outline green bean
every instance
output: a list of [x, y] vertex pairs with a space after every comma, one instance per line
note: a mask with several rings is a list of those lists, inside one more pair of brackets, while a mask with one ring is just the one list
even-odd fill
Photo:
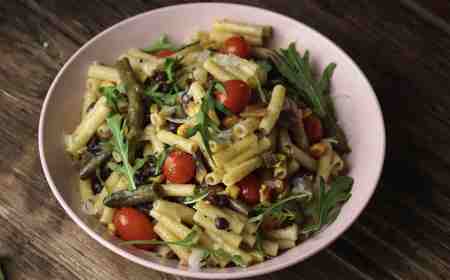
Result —
[[129, 161], [133, 164], [136, 154], [135, 156], [136, 147], [139, 137], [143, 130], [144, 122], [144, 108], [142, 98], [143, 93], [143, 89], [141, 85], [135, 75], [133, 71], [129, 62], [128, 58], [124, 58], [116, 62], [116, 67], [119, 73], [121, 81], [124, 83], [126, 90], [128, 98], [128, 107], [127, 118], [128, 130], [127, 137], [129, 145]]
[[93, 175], [96, 171], [97, 168], [107, 161], [108, 161], [112, 154], [110, 150], [103, 150], [93, 157], [80, 169], [80, 173], [79, 174], [81, 179], [86, 179]]
[[143, 203], [152, 202], [160, 197], [157, 190], [157, 184], [152, 185], [144, 185], [133, 191], [124, 190], [112, 193], [106, 197], [103, 202], [106, 206], [114, 208], [134, 206]]

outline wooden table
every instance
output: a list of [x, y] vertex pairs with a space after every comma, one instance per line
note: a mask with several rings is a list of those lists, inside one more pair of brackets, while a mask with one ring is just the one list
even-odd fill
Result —
[[[256, 279], [450, 279], [450, 127], [450, 2], [443, 0], [377, 0], [275, 0], [267, 1], [247, 0], [238, 2], [270, 9], [290, 16], [315, 28], [333, 40], [352, 56], [371, 80], [382, 106], [387, 127], [387, 156], [384, 170], [379, 186], [371, 203], [354, 225], [338, 240], [327, 249], [302, 263], [274, 274], [259, 277]], [[67, 216], [51, 194], [41, 170], [37, 148], [37, 133], [39, 112], [48, 87], [63, 63], [86, 41], [104, 29], [130, 16], [158, 7], [190, 1], [158, 1], [136, 0], [121, 1], [77, 0], [0, 0], [0, 245], [0, 256], [6, 265], [10, 279], [172, 279], [179, 278], [143, 268], [115, 255], [90, 238]]]

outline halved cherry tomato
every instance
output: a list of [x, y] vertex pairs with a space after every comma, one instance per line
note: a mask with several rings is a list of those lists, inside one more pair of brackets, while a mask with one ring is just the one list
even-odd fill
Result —
[[172, 55], [176, 53], [175, 52], [170, 50], [163, 50], [156, 52], [154, 55], [160, 58], [164, 58]]
[[174, 183], [183, 184], [189, 182], [195, 175], [195, 163], [192, 156], [189, 154], [179, 150], [173, 150], [168, 156], [165, 161], [163, 165], [163, 173], [167, 180]]
[[241, 188], [240, 196], [242, 200], [251, 205], [254, 205], [258, 203], [260, 199], [259, 191], [260, 187], [260, 183], [258, 179], [255, 175], [251, 174], [246, 177], [237, 183], [237, 186]]
[[228, 38], [224, 43], [224, 51], [229, 54], [233, 54], [242, 58], [248, 58], [250, 55], [250, 46], [245, 39], [241, 36], [235, 36]]
[[314, 143], [320, 141], [323, 137], [323, 130], [322, 125], [320, 119], [313, 115], [311, 115], [304, 119], [304, 123], [305, 131], [310, 141]]
[[[133, 240], [152, 240], [157, 238], [157, 236], [153, 229], [153, 225], [147, 216], [134, 208], [121, 208], [115, 212], [113, 220], [118, 236], [122, 239], [126, 241]], [[143, 249], [150, 250], [154, 249], [154, 245], [136, 245], [136, 247]]]
[[236, 114], [240, 113], [248, 104], [251, 98], [251, 90], [249, 86], [243, 81], [239, 80], [229, 80], [224, 83], [224, 87], [226, 92], [222, 92], [218, 91], [215, 92], [216, 99], [222, 103], [225, 107], [231, 111]]

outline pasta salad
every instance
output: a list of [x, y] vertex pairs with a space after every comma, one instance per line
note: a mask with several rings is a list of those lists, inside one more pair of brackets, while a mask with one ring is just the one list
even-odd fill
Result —
[[112, 234], [123, 240], [122, 245], [155, 252], [165, 258], [177, 258], [181, 264], [194, 268], [205, 267], [249, 266], [276, 256], [302, 242], [335, 220], [343, 203], [350, 198], [353, 179], [345, 175], [349, 169], [343, 157], [350, 151], [344, 132], [338, 123], [330, 93], [330, 83], [336, 64], [330, 63], [320, 75], [314, 71], [308, 50], [300, 55], [293, 42], [285, 49], [276, 50], [265, 47], [273, 32], [272, 27], [222, 19], [214, 22], [210, 31], [198, 31], [186, 45], [176, 46], [165, 35], [145, 49], [130, 49], [120, 56], [114, 65], [94, 63], [88, 68], [86, 92], [82, 103], [80, 123], [73, 132], [65, 136], [65, 148], [80, 168], [80, 193], [83, 209], [88, 215], [96, 215]]

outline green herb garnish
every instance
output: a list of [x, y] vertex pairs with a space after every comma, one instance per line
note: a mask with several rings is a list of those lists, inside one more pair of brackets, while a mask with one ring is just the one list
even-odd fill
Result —
[[174, 81], [175, 73], [175, 67], [178, 60], [174, 58], [169, 57], [165, 59], [164, 65], [164, 69], [168, 79], [168, 82], [172, 82]]
[[152, 53], [164, 50], [168, 50], [175, 51], [176, 49], [176, 47], [171, 43], [166, 34], [163, 34], [159, 39], [148, 47], [141, 50], [148, 53]]
[[[212, 95], [210, 98], [210, 102], [215, 104], [214, 105], [215, 109], [216, 109], [221, 112], [227, 116], [229, 116], [233, 114], [230, 110], [225, 107], [223, 103], [220, 102], [216, 99], [212, 98]], [[224, 86], [220, 82], [216, 82], [213, 86], [213, 88], [217, 91], [222, 92], [226, 94], [226, 90]]]
[[161, 172], [162, 166], [163, 166], [166, 159], [168, 155], [168, 150], [166, 147], [158, 156], [157, 158], [155, 170], [156, 175], [159, 175]]
[[216, 258], [221, 259], [227, 262], [232, 262], [236, 265], [243, 267], [247, 267], [243, 261], [241, 256], [237, 255], [232, 255], [227, 252], [221, 248], [213, 250], [203, 249], [204, 250], [204, 254], [202, 259], [206, 259], [211, 256]]
[[197, 187], [193, 196], [190, 196], [186, 197], [183, 203], [187, 205], [197, 203], [197, 202], [202, 200], [208, 196], [209, 192], [205, 189], [198, 190]]
[[[152, 88], [147, 88], [144, 93], [147, 96], [155, 103], [161, 106], [167, 105], [168, 106], [175, 106], [176, 104], [177, 99], [178, 95], [178, 92], [163, 93], [158, 91], [160, 84], [158, 83], [151, 87]], [[173, 89], [170, 91], [174, 91]]]
[[126, 91], [125, 85], [121, 84], [117, 86], [112, 86], [100, 87], [99, 89], [100, 93], [104, 95], [107, 101], [108, 106], [112, 108], [115, 112], [119, 111], [117, 103], [120, 101], [125, 99], [124, 93], [125, 95]]
[[116, 171], [120, 172], [126, 176], [128, 180], [129, 184], [128, 188], [131, 192], [136, 189], [136, 185], [134, 181], [134, 177], [135, 171], [134, 167], [130, 165], [128, 152], [129, 148], [128, 142], [124, 136], [124, 128], [125, 126], [121, 116], [117, 114], [107, 118], [107, 124], [111, 131], [113, 135], [112, 140], [113, 145], [113, 149], [119, 154], [123, 164], [116, 166]]
[[272, 50], [260, 48], [258, 51], [260, 55], [270, 58], [278, 70], [295, 89], [295, 91], [287, 91], [296, 97], [300, 97], [322, 120], [327, 131], [330, 136], [336, 138], [339, 142], [337, 146], [341, 151], [346, 152], [350, 151], [345, 135], [340, 127], [337, 123], [334, 107], [329, 92], [329, 87], [331, 78], [336, 67], [336, 63], [332, 63], [327, 66], [319, 79], [315, 78], [310, 60], [309, 52], [307, 50], [302, 57], [295, 48], [295, 43], [291, 43], [287, 49], [281, 49], [277, 52]]
[[254, 211], [258, 214], [252, 217], [247, 221], [250, 223], [257, 223], [257, 227], [259, 227], [263, 221], [265, 217], [269, 216], [286, 215], [282, 212], [285, 212], [285, 207], [287, 203], [294, 200], [305, 199], [311, 200], [312, 194], [308, 192], [304, 192], [299, 194], [293, 195], [269, 205], [261, 204], [256, 207]]
[[338, 176], [331, 182], [329, 187], [329, 191], [325, 191], [326, 187], [323, 178], [320, 178], [319, 187], [319, 191], [317, 196], [315, 200], [316, 204], [314, 216], [316, 221], [311, 224], [306, 226], [302, 231], [302, 233], [310, 233], [318, 231], [325, 226], [333, 222], [337, 217], [339, 213], [340, 209], [340, 205], [348, 200], [351, 196], [351, 190], [354, 182], [352, 178], [347, 176]]
[[201, 136], [207, 152], [209, 156], [211, 156], [211, 152], [209, 144], [209, 140], [213, 138], [213, 133], [216, 133], [220, 131], [217, 124], [209, 117], [209, 112], [215, 110], [216, 105], [215, 100], [212, 96], [212, 91], [215, 86], [211, 86], [208, 90], [205, 97], [202, 98], [202, 103], [199, 111], [195, 116], [197, 123], [194, 127], [189, 128], [187, 132], [187, 137], [190, 137], [194, 135], [199, 132]]

